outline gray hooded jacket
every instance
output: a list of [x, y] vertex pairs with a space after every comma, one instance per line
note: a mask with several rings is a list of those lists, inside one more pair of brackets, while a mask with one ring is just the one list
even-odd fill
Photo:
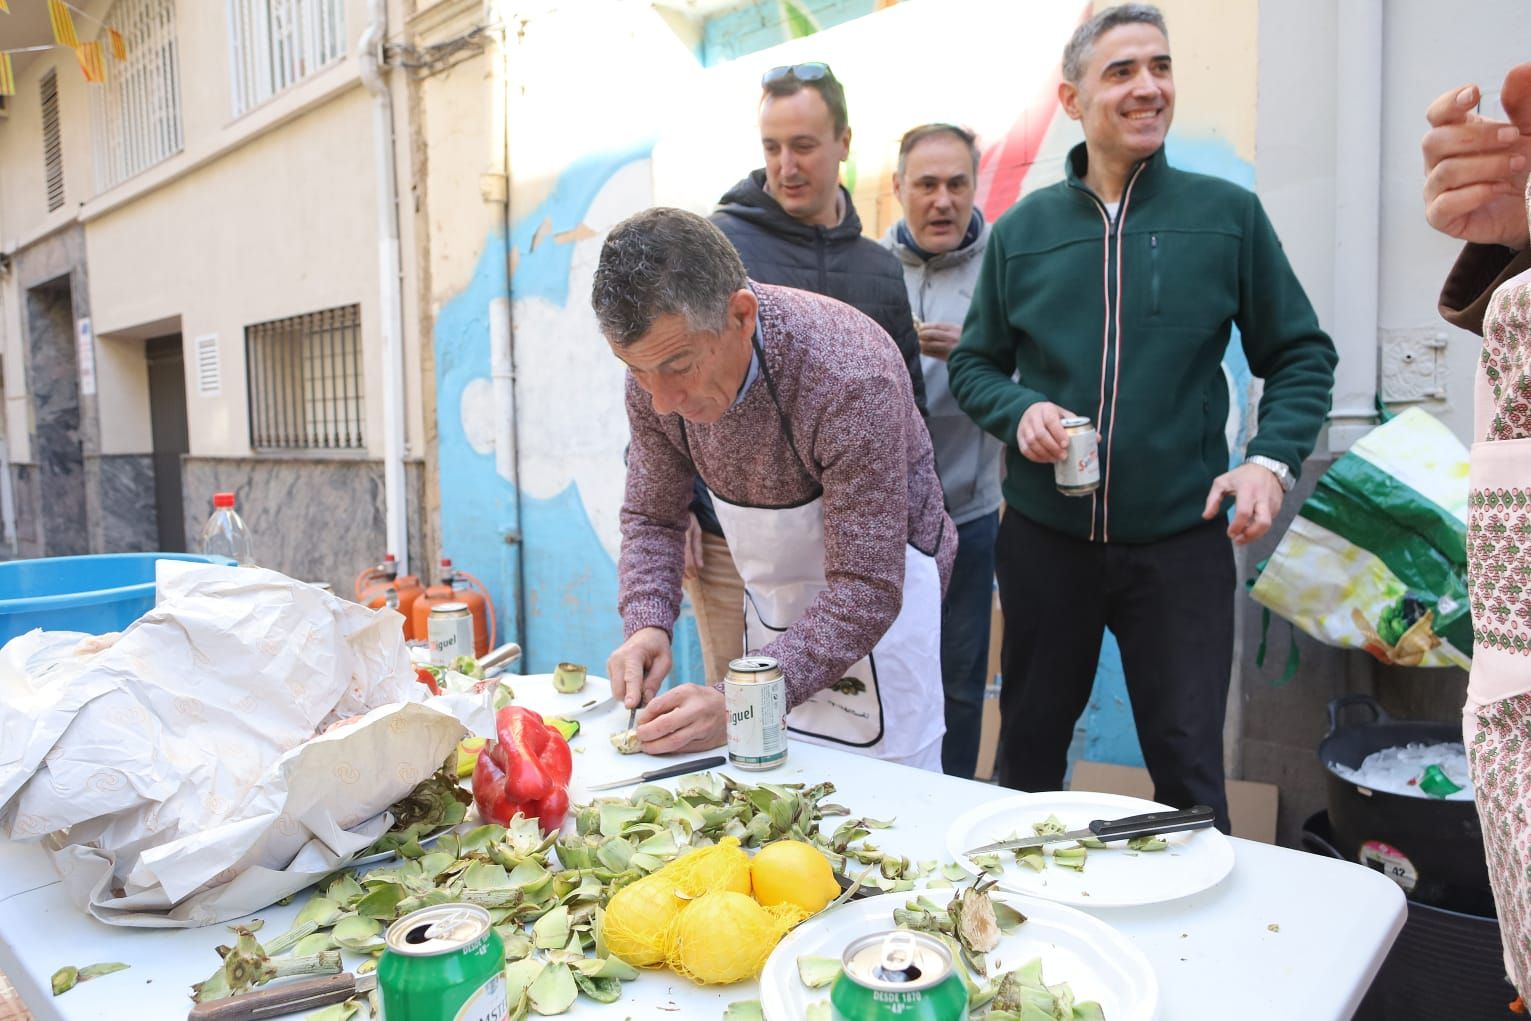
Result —
[[[1001, 502], [1000, 466], [1004, 445], [982, 430], [959, 408], [948, 387], [947, 362], [921, 355], [929, 426], [938, 473], [944, 493], [947, 510], [954, 523], [960, 525], [997, 510]], [[893, 225], [881, 241], [902, 263], [911, 310], [918, 321], [955, 323], [960, 326], [964, 322], [978, 279], [990, 229], [986, 223], [973, 244], [926, 259], [898, 240], [899, 223]]]

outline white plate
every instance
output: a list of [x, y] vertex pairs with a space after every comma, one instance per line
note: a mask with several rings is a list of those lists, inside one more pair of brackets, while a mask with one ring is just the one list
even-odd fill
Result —
[[[1010, 895], [999, 898], [1027, 916], [1027, 921], [1011, 932], [1004, 934], [998, 947], [987, 956], [991, 977], [1019, 967], [1040, 956], [1044, 980], [1050, 984], [1068, 982], [1078, 1001], [1098, 1000], [1108, 1021], [1149, 1021], [1155, 1016], [1158, 994], [1157, 977], [1141, 951], [1117, 930], [1080, 911], [1059, 905]], [[810, 919], [782, 940], [769, 957], [760, 979], [761, 1001], [767, 1021], [801, 1021], [811, 1003], [829, 999], [830, 987], [808, 989], [797, 975], [797, 957], [807, 955], [838, 957], [854, 938], [893, 928], [892, 912], [916, 897], [917, 891], [854, 900]], [[952, 893], [948, 890], [928, 891], [927, 898], [942, 904]]]
[[496, 679], [511, 688], [514, 694], [514, 704], [524, 706], [544, 716], [559, 716], [571, 718], [598, 711], [613, 701], [609, 680], [595, 675], [587, 675], [586, 684], [579, 692], [571, 694], [560, 693], [552, 685], [553, 674], [502, 675]]
[[[1170, 901], [1206, 890], [1220, 882], [1234, 866], [1232, 845], [1220, 831], [1211, 828], [1159, 836], [1170, 845], [1165, 851], [1136, 853], [1125, 850], [1125, 844], [1089, 851], [1082, 873], [1049, 864], [1039, 872], [1016, 862], [1012, 851], [998, 852], [1006, 870], [999, 880], [1000, 889], [1083, 907], [1118, 907]], [[1172, 808], [1151, 801], [1111, 794], [1079, 791], [1024, 793], [986, 803], [958, 817], [947, 831], [947, 849], [954, 859], [972, 870], [965, 852], [970, 848], [1010, 838], [1033, 835], [1032, 824], [1055, 814], [1069, 830], [1085, 828], [1094, 819], [1113, 819]]]

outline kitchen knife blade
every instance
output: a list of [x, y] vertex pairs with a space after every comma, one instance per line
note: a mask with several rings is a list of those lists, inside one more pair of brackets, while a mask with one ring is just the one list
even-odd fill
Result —
[[1103, 841], [1125, 840], [1135, 837], [1205, 828], [1213, 825], [1214, 811], [1209, 806], [1198, 805], [1189, 809], [1152, 812], [1113, 820], [1092, 820], [1086, 828], [1067, 832], [1004, 840], [969, 849], [966, 854], [971, 855], [1006, 850], [1014, 850], [1061, 841], [1077, 841], [1091, 838]]
[[727, 761], [726, 756], [712, 756], [699, 759], [688, 760], [658, 769], [645, 772], [633, 777], [587, 786], [588, 791], [601, 791], [669, 778], [725, 765]]

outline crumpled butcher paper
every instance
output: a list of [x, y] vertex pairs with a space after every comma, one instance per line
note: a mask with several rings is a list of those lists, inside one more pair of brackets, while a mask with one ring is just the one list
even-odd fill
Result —
[[[115, 637], [33, 630], [0, 648], [0, 832], [15, 840], [44, 840], [74, 902], [104, 923], [182, 928], [216, 923], [256, 911], [315, 882], [386, 831], [391, 819], [385, 810], [441, 765], [467, 731], [445, 699], [423, 704], [428, 691], [415, 680], [396, 613], [370, 610], [268, 569], [177, 565], [158, 574], [158, 606]], [[327, 726], [355, 717], [361, 720], [327, 731]]]

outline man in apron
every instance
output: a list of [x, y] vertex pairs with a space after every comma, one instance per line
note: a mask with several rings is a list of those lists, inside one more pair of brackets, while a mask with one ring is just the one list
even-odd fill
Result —
[[637, 736], [650, 754], [688, 752], [724, 744], [727, 718], [720, 686], [684, 685], [656, 695], [671, 666], [671, 632], [680, 608], [683, 554], [692, 476], [699, 474], [711, 492], [745, 589], [746, 630], [738, 648], [779, 659], [786, 680], [792, 736], [937, 771], [944, 728], [939, 652], [941, 598], [956, 550], [955, 528], [945, 512], [929, 440], [899, 350], [884, 330], [852, 307], [809, 292], [750, 283], [735, 249], [717, 228], [694, 214], [661, 207], [638, 214], [614, 228], [603, 246], [591, 296], [597, 318], [614, 354], [628, 366], [627, 409], [631, 432], [619, 571], [619, 604], [626, 640], [607, 661], [614, 694], [640, 711]]

